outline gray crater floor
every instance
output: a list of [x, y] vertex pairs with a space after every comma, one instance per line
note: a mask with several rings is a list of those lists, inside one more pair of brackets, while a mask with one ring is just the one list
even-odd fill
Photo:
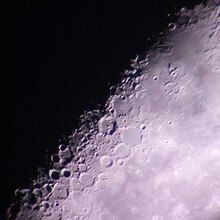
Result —
[[97, 111], [89, 112], [82, 116], [82, 126], [66, 138], [65, 143], [60, 145], [58, 154], [51, 156], [55, 167], [46, 175], [41, 175], [29, 189], [16, 190], [16, 194], [20, 203], [20, 211], [13, 215], [16, 203], [9, 208], [9, 217], [21, 220], [31, 219], [54, 220], [196, 220], [220, 220], [220, 39], [220, 10], [219, 1], [211, 1], [206, 5], [200, 5], [191, 10], [182, 9], [179, 13], [180, 19], [174, 24], [170, 25], [158, 42], [143, 57], [137, 57], [131, 61], [131, 68], [123, 73], [123, 78], [121, 84], [117, 86], [115, 94], [110, 96], [106, 104], [105, 112]]

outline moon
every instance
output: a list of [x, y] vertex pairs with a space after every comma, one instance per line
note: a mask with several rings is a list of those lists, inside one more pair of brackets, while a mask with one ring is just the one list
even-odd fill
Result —
[[52, 155], [53, 167], [47, 174], [41, 174], [28, 189], [20, 189], [16, 190], [17, 201], [11, 205], [8, 211], [8, 218], [20, 220], [28, 219], [57, 220], [173, 220], [220, 220], [220, 40], [220, 1], [211, 1], [205, 4], [197, 5], [193, 10], [182, 9], [178, 14], [179, 18], [176, 22], [169, 25], [162, 35], [158, 39], [157, 43], [142, 56], [138, 56], [131, 61], [130, 69], [123, 72], [121, 81], [116, 87], [116, 91], [108, 99], [104, 110], [95, 110], [82, 115], [80, 128], [73, 131], [59, 146], [57, 155]]

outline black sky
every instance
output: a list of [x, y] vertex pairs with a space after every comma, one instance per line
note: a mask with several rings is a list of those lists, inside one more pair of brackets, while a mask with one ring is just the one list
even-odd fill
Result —
[[57, 152], [58, 140], [63, 134], [69, 134], [73, 128], [77, 126], [79, 116], [86, 110], [96, 109], [98, 104], [103, 105], [108, 96], [110, 85], [114, 85], [119, 80], [121, 72], [128, 67], [130, 59], [134, 58], [137, 54], [143, 53], [150, 45], [147, 39], [153, 35], [162, 31], [167, 25], [169, 21], [165, 15], [184, 6], [189, 7], [201, 1], [184, 0], [154, 0], [118, 1], [108, 0], [90, 1], [86, 0], [76, 1], [27, 1], [22, 0], [18, 1], [7, 1], [1, 9], [1, 22], [3, 22], [1, 39], [2, 64], [1, 72], [2, 76], [1, 87], [3, 112], [1, 146], [0, 151], [1, 161], [0, 176], [1, 180], [0, 205], [2, 213], [12, 200], [14, 190], [20, 186], [23, 187], [27, 186], [28, 180], [37, 171], [37, 167], [44, 167], [46, 160], [45, 155]]

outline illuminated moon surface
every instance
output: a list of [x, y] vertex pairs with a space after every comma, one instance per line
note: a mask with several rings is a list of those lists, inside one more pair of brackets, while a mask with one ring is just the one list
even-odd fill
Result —
[[30, 188], [15, 191], [19, 202], [12, 204], [8, 211], [9, 218], [21, 220], [37, 219], [42, 220], [169, 220], [220, 220], [220, 214], [220, 10], [219, 1], [212, 1], [206, 5], [199, 5], [192, 10], [182, 9], [179, 13], [179, 20], [174, 24], [170, 24], [158, 41], [144, 56], [132, 59], [131, 68], [123, 73], [122, 79], [115, 92], [107, 101], [105, 111], [98, 111], [88, 112], [82, 115], [80, 128], [74, 131], [59, 147], [58, 155], [52, 155], [53, 168], [48, 172], [48, 176], [41, 175]]

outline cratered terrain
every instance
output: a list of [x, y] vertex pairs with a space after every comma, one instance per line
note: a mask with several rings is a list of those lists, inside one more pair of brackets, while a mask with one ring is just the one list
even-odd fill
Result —
[[17, 200], [8, 210], [8, 219], [27, 220], [31, 219], [39, 220], [139, 220], [220, 220], [220, 52], [220, 10], [219, 1], [211, 1], [206, 4], [199, 5], [190, 10], [184, 8], [178, 13], [179, 17], [176, 22], [170, 24], [153, 47], [142, 56], [138, 56], [131, 61], [130, 69], [123, 73], [121, 82], [117, 85], [114, 93], [109, 97], [104, 110], [95, 110], [84, 114], [81, 118], [81, 123], [79, 128], [62, 140], [57, 154], [52, 156], [53, 166], [47, 174], [41, 174], [29, 189], [19, 189], [15, 192]]

